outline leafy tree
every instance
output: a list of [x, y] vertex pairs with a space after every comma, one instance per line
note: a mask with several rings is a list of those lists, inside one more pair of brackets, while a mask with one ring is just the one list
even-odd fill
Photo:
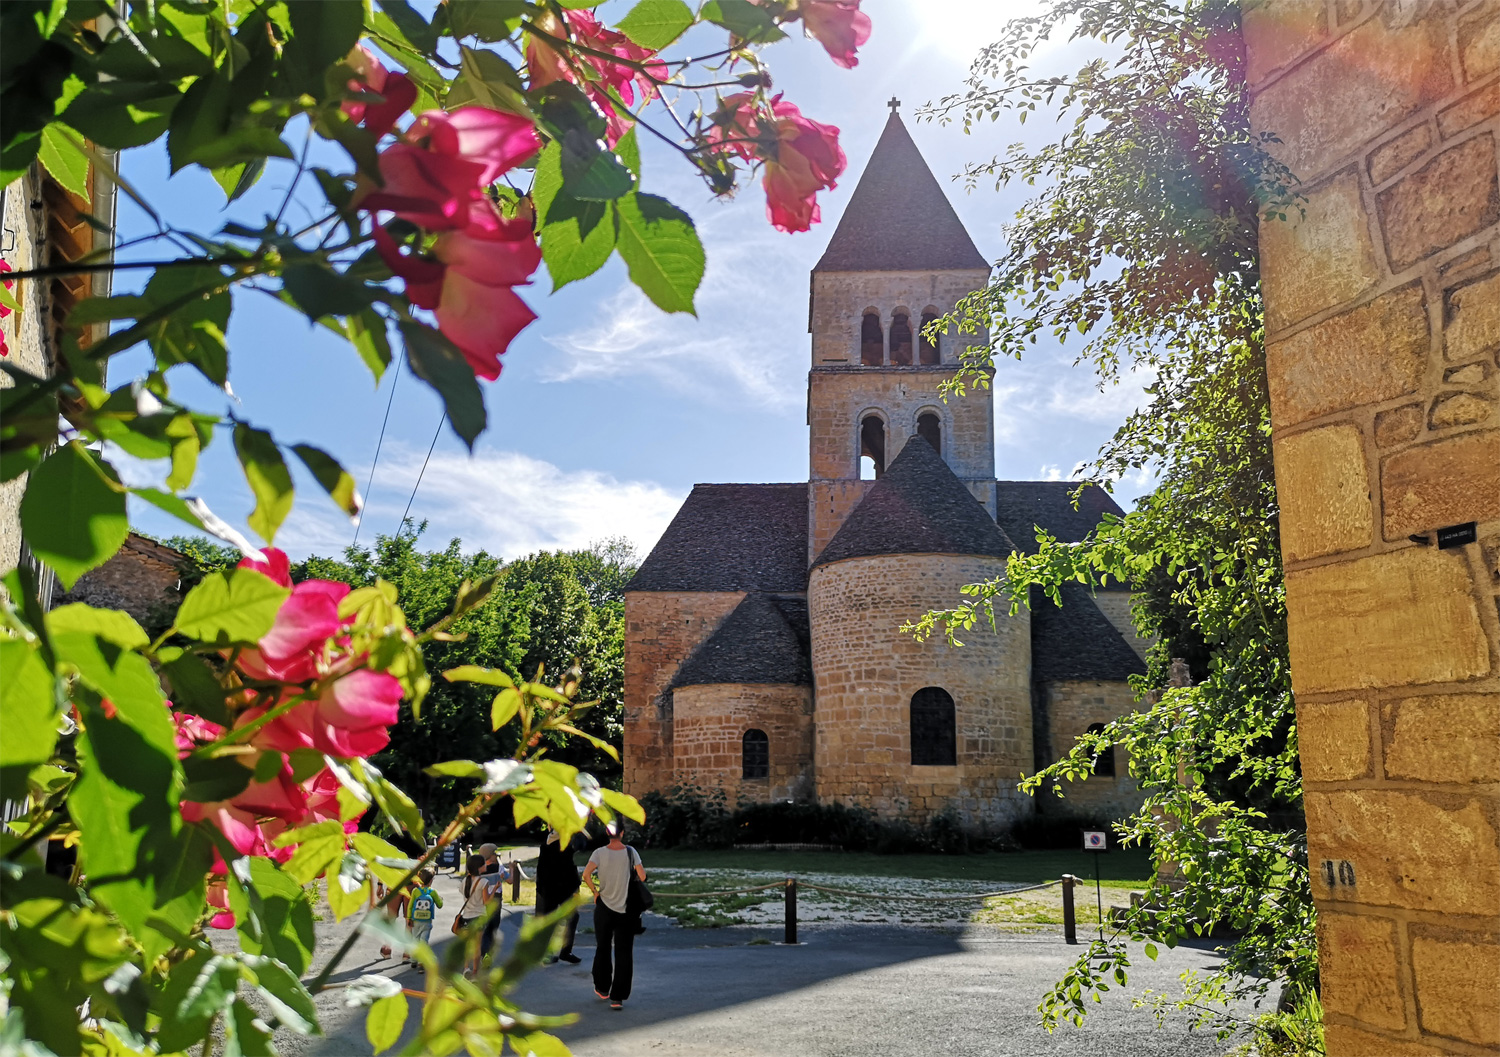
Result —
[[[1104, 386], [1134, 366], [1154, 376], [1147, 406], [1127, 419], [1087, 471], [1091, 481], [1108, 486], [1130, 468], [1151, 467], [1162, 483], [1123, 518], [1108, 517], [1086, 541], [1066, 544], [1039, 532], [1037, 554], [1011, 556], [1005, 578], [966, 589], [973, 598], [912, 625], [921, 635], [972, 627], [1000, 604], [1014, 612], [1039, 590], [1057, 604], [1062, 582], [1127, 584], [1134, 589], [1134, 617], [1142, 633], [1155, 638], [1146, 675], [1134, 682], [1144, 708], [1080, 739], [1066, 757], [1022, 782], [1032, 792], [1061, 791], [1060, 782], [1086, 780], [1097, 752], [1111, 743], [1123, 746], [1146, 797], [1144, 807], [1117, 827], [1126, 841], [1150, 844], [1157, 864], [1173, 879], [1106, 938], [1094, 941], [1040, 1004], [1045, 1025], [1082, 1020], [1091, 994], [1128, 981], [1129, 939], [1146, 941], [1146, 953], [1212, 927], [1234, 931], [1223, 967], [1205, 978], [1189, 978], [1181, 998], [1156, 997], [1158, 1010], [1175, 1003], [1225, 1032], [1237, 1027], [1223, 1001], [1283, 982], [1303, 993], [1316, 985], [1316, 955], [1289, 673], [1264, 355], [1257, 231], [1296, 205], [1292, 178], [1250, 130], [1238, 4], [1231, 0], [1054, 0], [1041, 15], [1017, 20], [974, 63], [967, 91], [930, 108], [928, 115], [970, 126], [1011, 111], [1021, 119], [1050, 107], [1064, 123], [1059, 139], [1033, 151], [1021, 146], [966, 171], [969, 179], [1042, 186], [1006, 229], [1007, 245], [989, 285], [960, 304], [956, 318], [969, 332], [989, 326], [988, 344], [977, 348], [949, 390], [988, 386], [998, 357], [1018, 356], [1042, 335], [1083, 337], [1079, 360], [1093, 363]], [[1027, 65], [1038, 44], [1058, 33], [1098, 42], [1106, 53], [1070, 75], [1038, 76]], [[1191, 679], [1172, 678], [1173, 658], [1187, 660]]]

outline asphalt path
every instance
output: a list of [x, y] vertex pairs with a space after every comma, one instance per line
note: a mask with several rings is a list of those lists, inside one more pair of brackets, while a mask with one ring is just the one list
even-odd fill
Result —
[[[1150, 1011], [1131, 1008], [1131, 1000], [1149, 988], [1175, 994], [1184, 970], [1210, 971], [1220, 959], [1208, 949], [1185, 947], [1161, 951], [1156, 963], [1140, 955], [1127, 988], [1114, 988], [1080, 1028], [1063, 1024], [1051, 1036], [1038, 1024], [1037, 1002], [1082, 948], [1065, 945], [1060, 929], [1020, 935], [987, 925], [948, 930], [864, 924], [804, 929], [796, 947], [781, 945], [780, 928], [742, 927], [701, 930], [679, 928], [670, 919], [649, 915], [647, 932], [637, 938], [633, 995], [620, 1012], [594, 997], [588, 970], [595, 948], [586, 909], [575, 949], [584, 963], [541, 967], [522, 980], [513, 998], [530, 1013], [580, 1015], [576, 1023], [555, 1030], [579, 1057], [882, 1057], [893, 1055], [1058, 1055], [1219, 1057], [1234, 1045], [1189, 1029], [1186, 1016], [1174, 1015], [1159, 1029]], [[283, 1054], [349, 1057], [372, 1052], [363, 1029], [364, 1011], [346, 1008], [337, 989], [318, 996], [326, 1037], [277, 1040]], [[333, 981], [343, 983], [372, 972], [391, 976], [413, 990], [422, 989], [421, 974], [378, 957], [379, 940], [363, 935]], [[320, 935], [319, 955], [326, 958], [354, 919]], [[502, 928], [506, 947], [513, 941], [520, 915], [507, 906]], [[418, 1017], [420, 1002], [413, 998], [408, 1036]], [[446, 900], [453, 881], [438, 881]]]

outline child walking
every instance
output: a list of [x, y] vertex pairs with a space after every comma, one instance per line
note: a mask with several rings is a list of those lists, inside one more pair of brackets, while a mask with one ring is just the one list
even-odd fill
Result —
[[430, 869], [422, 869], [418, 875], [419, 885], [410, 894], [407, 902], [409, 931], [414, 940], [430, 945], [432, 929], [437, 910], [443, 906], [442, 897], [431, 887], [435, 873]]

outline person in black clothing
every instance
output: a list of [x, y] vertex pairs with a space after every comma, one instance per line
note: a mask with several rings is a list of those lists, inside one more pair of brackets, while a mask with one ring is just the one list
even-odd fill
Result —
[[[565, 844], [556, 831], [549, 829], [540, 847], [536, 868], [536, 912], [538, 916], [547, 914], [561, 906], [577, 894], [580, 883], [580, 875], [574, 859], [574, 847], [577, 837]], [[582, 960], [572, 952], [579, 916], [576, 909], [564, 925], [564, 942], [558, 953], [548, 962], [563, 961], [577, 965]]]
[[620, 1010], [631, 994], [633, 974], [633, 941], [641, 926], [640, 914], [629, 912], [629, 892], [632, 875], [640, 881], [646, 880], [646, 871], [636, 850], [622, 843], [617, 822], [607, 824], [608, 845], [594, 850], [581, 878], [595, 897], [594, 920], [596, 944], [593, 972], [595, 993], [599, 998], [608, 1000], [612, 1010]]

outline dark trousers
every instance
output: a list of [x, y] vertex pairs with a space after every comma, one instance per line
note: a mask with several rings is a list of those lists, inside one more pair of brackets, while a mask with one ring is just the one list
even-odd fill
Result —
[[[566, 894], [559, 894], [539, 891], [537, 901], [536, 912], [539, 917], [550, 913], [571, 898], [576, 886]], [[579, 915], [576, 911], [560, 926], [564, 935], [564, 942], [559, 951], [559, 955], [572, 954], [579, 919]]]
[[613, 911], [601, 901], [595, 901], [594, 922], [596, 938], [596, 952], [592, 970], [595, 990], [600, 993], [607, 993], [611, 1001], [624, 1001], [630, 997], [633, 972], [633, 945], [636, 932], [635, 916]]

